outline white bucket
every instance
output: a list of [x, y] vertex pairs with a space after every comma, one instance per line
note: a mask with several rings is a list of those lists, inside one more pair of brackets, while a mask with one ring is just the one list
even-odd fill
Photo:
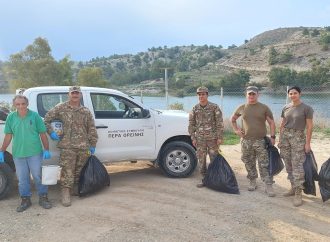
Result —
[[61, 170], [60, 166], [56, 165], [44, 165], [46, 166], [42, 166], [42, 184], [45, 185], [56, 185], [58, 180], [60, 176], [60, 172]]

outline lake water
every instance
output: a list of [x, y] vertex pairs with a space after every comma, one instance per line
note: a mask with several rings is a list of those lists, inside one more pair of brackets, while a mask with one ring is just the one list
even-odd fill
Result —
[[[330, 122], [330, 94], [318, 94], [306, 94], [302, 96], [302, 101], [311, 106], [312, 106], [315, 112], [315, 117], [320, 118], [324, 118]], [[229, 118], [237, 107], [241, 104], [245, 103], [245, 97], [242, 95], [224, 95], [223, 100], [221, 99], [219, 95], [209, 96], [209, 101], [213, 102], [217, 104], [222, 108], [223, 114], [225, 118]], [[280, 118], [281, 111], [286, 102], [286, 95], [279, 95], [261, 94], [259, 100], [261, 102], [269, 106], [274, 114], [275, 120]], [[197, 96], [189, 96], [181, 98], [169, 96], [168, 101], [169, 105], [177, 102], [183, 104], [185, 111], [189, 112], [192, 108], [198, 101]], [[143, 97], [142, 102], [148, 107], [159, 109], [167, 109], [166, 97]], [[4, 102], [11, 103], [14, 94], [0, 94], [0, 101]], [[134, 98], [141, 101], [141, 97], [135, 96]]]
[[[307, 94], [302, 96], [302, 100], [307, 104], [313, 107], [315, 113], [315, 117], [324, 118], [330, 121], [330, 94]], [[213, 96], [209, 96], [209, 101], [217, 104], [222, 108], [223, 114], [225, 118], [229, 118], [238, 106], [246, 102], [245, 96], [241, 95], [232, 95], [224, 96], [222, 100], [218, 94]], [[261, 94], [259, 100], [261, 102], [269, 106], [273, 113], [276, 119], [280, 119], [281, 112], [283, 107], [286, 103], [286, 95], [277, 95]], [[188, 96], [181, 98], [173, 97], [169, 97], [168, 100], [169, 105], [177, 102], [184, 104], [184, 111], [190, 111], [194, 105], [198, 102], [198, 96]], [[154, 108], [166, 109], [166, 105], [167, 106], [165, 97], [143, 97], [143, 103], [147, 106]], [[141, 100], [141, 97], [135, 97], [136, 99]]]

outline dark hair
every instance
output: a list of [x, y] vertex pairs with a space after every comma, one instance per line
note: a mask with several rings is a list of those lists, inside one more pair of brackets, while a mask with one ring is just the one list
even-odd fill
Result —
[[289, 88], [287, 92], [288, 94], [291, 90], [295, 89], [298, 93], [301, 93], [301, 91], [300, 87], [296, 86], [293, 86]]

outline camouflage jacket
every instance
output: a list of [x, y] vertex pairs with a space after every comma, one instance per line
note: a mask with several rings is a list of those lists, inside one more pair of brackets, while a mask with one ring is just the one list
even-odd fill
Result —
[[189, 116], [189, 124], [188, 131], [191, 136], [191, 139], [196, 141], [196, 139], [222, 139], [223, 135], [223, 118], [222, 113], [218, 105], [210, 102], [209, 101], [205, 107], [203, 107], [199, 104], [195, 105], [192, 110]]
[[57, 105], [46, 114], [44, 119], [49, 135], [52, 131], [51, 122], [54, 120], [60, 120], [63, 124], [63, 135], [57, 145], [58, 148], [68, 148], [87, 149], [92, 146], [95, 147], [98, 139], [98, 137], [93, 117], [89, 109], [83, 106], [78, 107], [73, 107], [69, 105], [69, 101], [62, 103]]

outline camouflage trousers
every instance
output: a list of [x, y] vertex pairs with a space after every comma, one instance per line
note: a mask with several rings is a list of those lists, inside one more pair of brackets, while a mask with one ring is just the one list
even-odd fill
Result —
[[62, 168], [61, 173], [61, 179], [60, 177], [61, 185], [62, 187], [73, 188], [73, 184], [78, 184], [79, 180], [80, 173], [87, 160], [90, 155], [89, 156], [88, 150], [74, 149], [61, 149], [60, 158], [60, 159], [59, 163]]
[[207, 154], [208, 154], [210, 159], [210, 163], [212, 162], [218, 153], [219, 145], [217, 145], [217, 139], [208, 140], [202, 139], [197, 139], [197, 143], [196, 146], [197, 152], [196, 152], [198, 160], [200, 173], [204, 176], [206, 175], [207, 168], [206, 161]]
[[287, 173], [288, 173], [288, 178], [292, 184], [296, 187], [303, 188], [303, 184], [305, 180], [304, 178], [305, 174], [303, 166], [306, 157], [305, 154], [305, 145], [306, 141], [304, 131], [285, 128], [284, 129], [281, 135], [278, 147], [280, 148], [280, 153], [281, 157], [284, 161]]
[[256, 166], [256, 162], [258, 159], [258, 165], [260, 176], [263, 182], [267, 184], [272, 184], [273, 182], [273, 177], [269, 176], [269, 160], [268, 153], [265, 146], [265, 141], [262, 137], [262, 139], [251, 140], [247, 139], [241, 139], [241, 153], [242, 151], [241, 159], [245, 165], [248, 175], [247, 173], [247, 178], [251, 180], [256, 179], [258, 176], [257, 168]]

